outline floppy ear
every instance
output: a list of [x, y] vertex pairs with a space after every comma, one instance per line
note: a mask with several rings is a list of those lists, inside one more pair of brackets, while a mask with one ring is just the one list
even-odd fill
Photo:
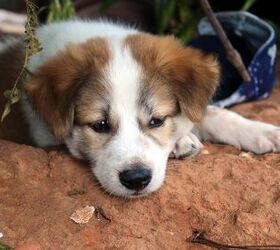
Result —
[[72, 126], [73, 125], [75, 101], [78, 95], [79, 89], [90, 79], [92, 75], [96, 76], [98, 67], [106, 62], [107, 56], [105, 52], [102, 39], [95, 39], [80, 45], [70, 45], [65, 52], [61, 53], [49, 60], [35, 72], [30, 77], [24, 87], [28, 98], [33, 108], [37, 111], [41, 118], [45, 121], [56, 138], [61, 140], [69, 133]]
[[185, 48], [177, 44], [170, 45], [174, 42], [168, 41], [172, 38], [167, 38], [169, 45], [167, 45], [165, 50], [168, 51], [163, 55], [159, 54], [163, 52], [159, 52], [158, 65], [161, 75], [166, 78], [178, 100], [182, 112], [184, 112], [192, 122], [199, 122], [203, 118], [204, 112], [219, 83], [220, 73], [219, 64], [213, 55], [206, 55], [194, 48]]
[[181, 45], [174, 37], [159, 37], [148, 35], [141, 36], [130, 38], [137, 47], [147, 47], [146, 51], [142, 53], [132, 48], [132, 51], [136, 58], [144, 64], [144, 68], [149, 69], [158, 73], [165, 79], [166, 83], [170, 85], [170, 87], [178, 101], [181, 111], [187, 115], [192, 122], [199, 122], [202, 118], [207, 105], [211, 98], [219, 82], [220, 72], [218, 63], [214, 56], [204, 54], [199, 50]]

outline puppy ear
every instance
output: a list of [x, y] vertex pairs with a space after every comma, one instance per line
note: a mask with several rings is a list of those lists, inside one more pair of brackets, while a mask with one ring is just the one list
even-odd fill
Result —
[[56, 138], [61, 139], [67, 135], [72, 125], [74, 117], [74, 98], [80, 87], [83, 79], [85, 77], [77, 67], [75, 61], [71, 57], [63, 55], [53, 59], [44, 65], [36, 72], [31, 76], [25, 87], [26, 93], [31, 104], [41, 118], [45, 121]]
[[177, 47], [173, 45], [167, 49], [169, 54], [166, 54], [158, 60], [159, 66], [161, 74], [166, 78], [178, 100], [181, 109], [189, 118], [192, 122], [200, 122], [204, 114], [204, 112], [219, 83], [220, 73], [219, 64], [213, 55], [206, 55], [197, 49]]
[[199, 122], [202, 118], [207, 105], [211, 98], [219, 82], [220, 72], [218, 63], [214, 56], [204, 54], [199, 50], [181, 45], [174, 37], [158, 37], [145, 35], [140, 38], [135, 37], [131, 39], [136, 47], [147, 47], [146, 51], [142, 53], [137, 52], [137, 49], [132, 49], [134, 56], [140, 60], [146, 69], [157, 72], [165, 81], [170, 87], [178, 101], [181, 111], [187, 115], [192, 122]]
[[90, 79], [92, 75], [96, 76], [98, 69], [108, 58], [105, 52], [102, 39], [95, 39], [95, 41], [91, 40], [81, 45], [70, 45], [66, 51], [66, 52], [61, 53], [49, 60], [35, 72], [30, 77], [30, 78], [24, 86], [27, 96], [33, 107], [44, 121], [45, 121], [56, 138], [61, 140], [68, 135], [72, 126], [73, 126], [75, 102], [81, 87]]

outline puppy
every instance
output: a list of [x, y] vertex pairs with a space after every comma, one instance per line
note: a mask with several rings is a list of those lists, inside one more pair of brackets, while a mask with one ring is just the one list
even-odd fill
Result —
[[[38, 29], [37, 33], [43, 49], [40, 53], [32, 57], [28, 64], [28, 69], [31, 73], [20, 83], [23, 94], [17, 115], [17, 122], [12, 122], [10, 117], [2, 124], [1, 138], [11, 139], [16, 132], [20, 142], [30, 141], [36, 145], [42, 147], [65, 144], [74, 157], [87, 160], [99, 182], [109, 193], [126, 197], [137, 197], [149, 194], [159, 188], [164, 180], [168, 156], [180, 158], [198, 153], [202, 147], [201, 140], [230, 144], [238, 148], [260, 154], [280, 151], [280, 128], [271, 125], [246, 119], [230, 111], [207, 105], [219, 83], [219, 64], [213, 56], [204, 54], [194, 48], [185, 48], [174, 37], [164, 37], [143, 33], [133, 28], [101, 21], [70, 21], [46, 25]], [[12, 85], [22, 65], [24, 52], [22, 40], [6, 41], [0, 53], [1, 83]], [[12, 133], [5, 132], [5, 122], [8, 128], [15, 127]], [[11, 88], [2, 84], [1, 90]]]

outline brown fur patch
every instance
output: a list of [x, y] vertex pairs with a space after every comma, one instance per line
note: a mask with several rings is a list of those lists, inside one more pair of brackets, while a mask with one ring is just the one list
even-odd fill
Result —
[[77, 100], [76, 110], [75, 115], [75, 123], [79, 125], [88, 125], [96, 121], [102, 120], [106, 118], [106, 117], [109, 112], [110, 94], [111, 90], [109, 85], [107, 85], [105, 81], [99, 81], [98, 79], [94, 79], [89, 82], [81, 91]]
[[96, 38], [80, 44], [72, 44], [68, 46], [67, 50], [50, 59], [42, 66], [38, 69], [27, 83], [25, 88], [28, 96], [34, 107], [45, 121], [46, 121], [55, 136], [60, 139], [67, 135], [73, 123], [74, 115], [74, 106], [79, 90], [89, 82], [99, 78], [102, 70], [110, 58], [110, 54], [109, 49], [105, 40], [100, 38]]
[[183, 47], [181, 44], [172, 37], [161, 37], [146, 34], [132, 35], [126, 39], [126, 45], [129, 46], [135, 59], [142, 65], [146, 75], [158, 75], [163, 79], [162, 83], [168, 84], [179, 102], [181, 110], [194, 122], [199, 122], [202, 118], [206, 107], [219, 81], [219, 67], [215, 58], [211, 55], [205, 55], [196, 49]]

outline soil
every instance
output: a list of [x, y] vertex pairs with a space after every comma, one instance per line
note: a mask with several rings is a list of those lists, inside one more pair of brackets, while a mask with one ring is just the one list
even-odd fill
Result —
[[[209, 249], [212, 248], [191, 243], [187, 241], [194, 230], [203, 230], [207, 238], [221, 243], [239, 245], [263, 245], [280, 244], [280, 154], [267, 154], [259, 156], [241, 152], [231, 146], [204, 144], [209, 153], [182, 160], [170, 160], [164, 186], [157, 192], [145, 198], [127, 200], [108, 195], [100, 188], [86, 164], [74, 159], [62, 150], [45, 150], [0, 140], [0, 231], [3, 235], [0, 241], [18, 250], [59, 249], [77, 250], [82, 249]], [[268, 100], [239, 105], [232, 109], [247, 117], [280, 125], [280, 89], [278, 88]], [[88, 223], [78, 224], [70, 219], [72, 213], [87, 206], [94, 206], [96, 211]]]

